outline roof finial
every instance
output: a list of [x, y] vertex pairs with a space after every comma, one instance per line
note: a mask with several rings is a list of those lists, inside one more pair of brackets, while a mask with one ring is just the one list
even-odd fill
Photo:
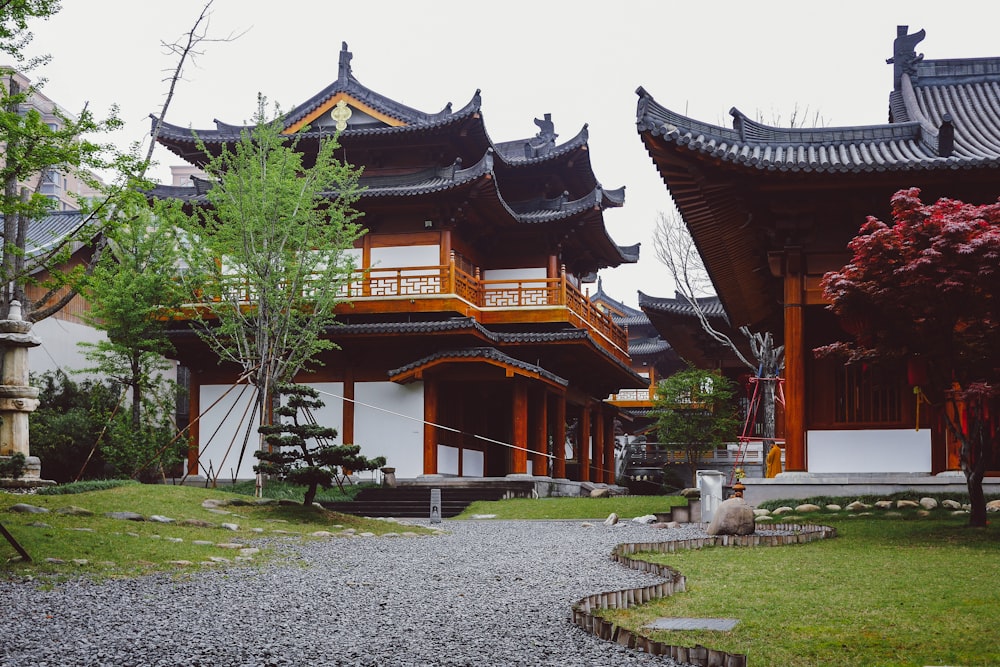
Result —
[[900, 24], [897, 28], [897, 36], [894, 41], [893, 49], [894, 53], [893, 57], [886, 60], [886, 64], [894, 64], [894, 90], [900, 90], [902, 74], [914, 75], [916, 71], [916, 64], [922, 60], [924, 55], [915, 53], [915, 46], [924, 39], [926, 33], [923, 29], [913, 34], [908, 34], [908, 26]]
[[339, 65], [338, 80], [346, 80], [352, 75], [350, 62], [353, 54], [348, 50], [348, 46], [346, 42], [342, 42], [342, 49], [339, 56]]

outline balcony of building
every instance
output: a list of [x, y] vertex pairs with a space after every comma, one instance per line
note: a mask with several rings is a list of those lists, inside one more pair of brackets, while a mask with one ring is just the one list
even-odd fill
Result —
[[[485, 325], [532, 324], [565, 324], [588, 331], [596, 342], [623, 364], [629, 364], [627, 333], [592, 303], [563, 269], [556, 278], [523, 278], [483, 279], [478, 269], [467, 270], [452, 260], [449, 264], [384, 268], [357, 269], [342, 289], [344, 302], [337, 307], [338, 314], [351, 315], [401, 313], [423, 314], [450, 313], [473, 318]], [[249, 304], [253, 301], [252, 289], [234, 274], [225, 287], [229, 297]]]

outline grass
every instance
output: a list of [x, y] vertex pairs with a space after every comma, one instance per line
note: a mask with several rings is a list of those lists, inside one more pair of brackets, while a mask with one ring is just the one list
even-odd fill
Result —
[[[378, 534], [402, 532], [399, 526], [390, 522], [367, 519], [289, 503], [256, 504], [248, 497], [225, 491], [183, 486], [129, 484], [74, 494], [30, 495], [0, 494], [0, 521], [32, 558], [32, 563], [18, 561], [15, 549], [0, 537], [0, 576], [24, 576], [54, 578], [83, 575], [96, 578], [130, 576], [152, 572], [192, 569], [214, 557], [236, 564], [239, 550], [219, 548], [219, 543], [238, 543], [262, 549], [252, 558], [254, 564], [274, 559], [276, 551], [254, 539], [266, 537], [297, 541], [315, 539], [309, 535], [317, 531], [337, 532], [345, 529]], [[135, 512], [147, 517], [159, 514], [176, 520], [169, 524], [107, 518], [105, 512]], [[8, 511], [19, 502], [49, 509], [48, 513], [28, 514]], [[69, 506], [81, 507], [93, 513], [90, 517], [58, 514], [54, 510]], [[201, 505], [207, 499], [242, 503], [218, 508], [229, 514], [221, 514]], [[187, 518], [211, 523], [215, 527], [202, 527], [180, 523]], [[238, 524], [239, 530], [235, 532], [219, 527], [223, 523]], [[429, 532], [419, 527], [407, 527], [408, 532]], [[192, 565], [176, 564], [185, 561]]]
[[548, 519], [603, 520], [612, 513], [618, 514], [620, 518], [625, 519], [652, 514], [668, 512], [671, 506], [688, 504], [686, 499], [676, 496], [617, 496], [604, 498], [574, 497], [556, 497], [532, 499], [524, 498], [507, 499], [498, 501], [475, 501], [456, 518], [461, 519], [469, 519], [476, 515], [495, 515], [495, 519]]
[[1000, 536], [996, 528], [968, 529], [966, 516], [953, 516], [941, 509], [922, 519], [912, 510], [895, 516], [847, 517], [846, 513], [810, 515], [809, 521], [837, 527], [837, 538], [803, 545], [768, 548], [714, 548], [671, 554], [645, 554], [639, 557], [668, 565], [687, 576], [687, 591], [637, 608], [601, 612], [618, 624], [634, 630], [659, 617], [719, 617], [740, 619], [735, 629], [728, 632], [659, 631], [649, 634], [661, 641], [686, 646], [703, 645], [730, 652], [747, 654], [750, 664], [787, 666], [1000, 665], [1000, 639], [995, 631], [996, 610], [1000, 604]]

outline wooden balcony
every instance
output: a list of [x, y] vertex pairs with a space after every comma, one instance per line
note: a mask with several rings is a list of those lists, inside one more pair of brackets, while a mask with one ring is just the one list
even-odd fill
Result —
[[[342, 293], [345, 303], [337, 308], [337, 313], [354, 314], [405, 312], [416, 313], [452, 312], [471, 317], [484, 324], [537, 323], [568, 323], [575, 327], [588, 330], [596, 341], [622, 363], [629, 364], [626, 330], [615, 325], [610, 317], [593, 305], [587, 297], [566, 278], [565, 270], [559, 278], [484, 280], [461, 269], [453, 262], [448, 265], [355, 270], [353, 278], [343, 287]], [[253, 294], [235, 278], [229, 289], [237, 291], [239, 300], [251, 302]]]

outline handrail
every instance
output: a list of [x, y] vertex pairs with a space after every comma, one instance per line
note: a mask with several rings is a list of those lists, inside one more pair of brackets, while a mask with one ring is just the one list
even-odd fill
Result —
[[[617, 326], [609, 316], [594, 305], [567, 277], [565, 273], [555, 278], [520, 278], [482, 279], [477, 268], [474, 276], [465, 271], [453, 259], [444, 265], [393, 267], [372, 267], [365, 269], [356, 269], [342, 288], [342, 298], [356, 302], [377, 299], [407, 297], [456, 296], [479, 309], [516, 309], [565, 307], [589, 329], [600, 344], [622, 361], [627, 362], [627, 335], [624, 329]], [[237, 275], [225, 277], [224, 288], [240, 300], [249, 301], [253, 299], [253, 291], [247, 283]]]

